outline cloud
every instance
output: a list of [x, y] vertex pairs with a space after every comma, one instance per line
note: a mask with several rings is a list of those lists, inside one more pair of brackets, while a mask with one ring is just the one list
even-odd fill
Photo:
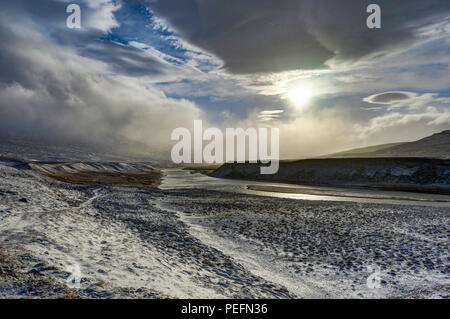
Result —
[[[320, 66], [333, 55], [309, 34], [305, 26], [299, 19], [299, 6], [292, 1], [282, 1], [278, 3], [271, 1], [258, 1], [250, 0], [245, 2], [232, 0], [227, 2], [219, 1], [200, 1], [188, 0], [184, 1], [170, 0], [153, 2], [149, 5], [156, 13], [164, 17], [167, 22], [185, 39], [209, 52], [215, 54], [225, 62], [225, 67], [235, 73], [269, 72], [303, 68], [310, 69]], [[298, 58], [303, 54], [303, 59]]]
[[431, 108], [424, 111], [409, 114], [405, 114], [398, 112], [389, 113], [372, 119], [367, 126], [356, 125], [356, 129], [360, 131], [361, 138], [365, 139], [370, 138], [371, 140], [384, 139], [394, 136], [398, 139], [402, 140], [401, 135], [405, 141], [411, 139], [411, 131], [407, 130], [412, 130], [414, 136], [420, 138], [433, 133], [447, 129], [450, 125], [450, 112], [447, 110], [439, 110]]
[[374, 104], [392, 104], [399, 101], [409, 100], [412, 99], [418, 95], [416, 93], [408, 92], [404, 92], [398, 91], [396, 92], [388, 92], [372, 95], [363, 99], [363, 101]]
[[118, 1], [104, 0], [82, 0], [86, 5], [94, 10], [88, 11], [90, 13], [86, 20], [89, 27], [97, 29], [104, 32], [107, 32], [114, 28], [118, 27], [120, 25], [116, 19], [114, 13], [120, 9], [122, 5]]
[[373, 104], [384, 104], [389, 105], [388, 110], [402, 109], [406, 111], [411, 110], [418, 110], [423, 109], [427, 107], [431, 107], [448, 108], [450, 105], [450, 97], [442, 97], [435, 93], [426, 93], [420, 94], [412, 92], [386, 92], [383, 93], [372, 95], [363, 99], [363, 101]]
[[[365, 27], [365, 1], [283, 0], [276, 2], [267, 0], [229, 1], [179, 0], [141, 1], [150, 7], [150, 11], [124, 1], [82, 1], [82, 30], [69, 30], [65, 25], [67, 0], [17, 1], [3, 3], [0, 19], [0, 135], [31, 136], [49, 140], [117, 145], [117, 141], [132, 140], [147, 144], [154, 150], [167, 152], [174, 143], [169, 140], [171, 129], [178, 127], [191, 127], [194, 119], [203, 119], [204, 126], [227, 127], [280, 127], [282, 156], [291, 158], [328, 153], [366, 144], [391, 142], [393, 136], [410, 140], [449, 126], [448, 98], [444, 96], [448, 88], [448, 47], [449, 21], [441, 18], [447, 11], [446, 2], [432, 1], [430, 5], [414, 0], [405, 5], [381, 0], [383, 29], [368, 31]], [[309, 87], [314, 93], [306, 108], [293, 108], [283, 98], [291, 88]]]
[[[405, 94], [396, 95], [400, 93], [395, 91], [395, 95], [391, 95], [392, 91], [371, 96], [365, 99], [369, 99], [370, 103], [381, 104], [389, 104], [387, 111], [370, 119], [368, 123], [360, 124], [355, 124], [356, 131], [359, 131], [362, 139], [386, 139], [390, 136], [404, 136], [404, 140], [410, 140], [412, 135], [418, 138], [422, 137], [431, 133], [447, 129], [450, 125], [450, 98], [446, 97], [442, 97], [437, 94], [428, 93], [420, 94], [409, 92], [402, 92]], [[383, 101], [381, 103], [374, 101], [377, 97]]]
[[260, 112], [260, 114], [265, 115], [275, 115], [285, 112], [282, 110], [271, 110], [267, 111], [264, 111]]
[[[160, 74], [172, 70], [161, 58], [129, 45], [91, 40], [85, 47], [76, 47], [81, 42], [75, 41], [75, 45], [69, 45], [52, 37], [52, 32], [45, 32], [49, 25], [42, 26], [37, 23], [40, 12], [35, 12], [30, 16], [12, 10], [2, 12], [0, 23], [0, 39], [2, 46], [0, 53], [0, 135], [27, 138], [31, 137], [50, 142], [81, 143], [102, 145], [118, 150], [118, 143], [136, 141], [145, 144], [153, 151], [151, 155], [166, 152], [171, 144], [170, 133], [176, 127], [191, 127], [195, 119], [202, 118], [202, 111], [193, 103], [184, 99], [169, 99], [160, 89], [151, 85], [144, 75]], [[46, 9], [46, 1], [42, 7]]]
[[113, 73], [138, 77], [146, 76], [159, 79], [160, 81], [170, 79], [175, 81], [177, 74], [183, 73], [183, 70], [169, 63], [159, 56], [143, 47], [138, 47], [136, 42], [127, 45], [112, 41], [105, 41], [98, 40], [88, 44], [79, 50], [79, 54], [83, 56], [97, 59], [105, 63]]
[[280, 118], [283, 112], [285, 111], [281, 110], [267, 110], [265, 111], [261, 111], [258, 116], [259, 121], [261, 121], [266, 122], [275, 120]]
[[359, 0], [338, 1], [320, 0], [282, 0], [278, 1], [266, 0], [248, 0], [244, 2], [239, 0], [158, 0], [145, 2], [186, 40], [216, 55], [224, 61], [227, 69], [234, 73], [278, 72], [299, 69], [317, 69], [326, 68], [331, 58], [335, 61], [356, 61], [365, 56], [386, 54], [386, 50], [411, 43], [416, 37], [418, 28], [432, 24], [440, 17], [446, 17], [450, 11], [450, 7], [447, 0], [433, 0], [429, 1], [415, 0], [405, 2], [382, 0], [376, 2], [382, 7], [382, 29], [369, 30], [366, 25], [366, 8], [373, 1]]

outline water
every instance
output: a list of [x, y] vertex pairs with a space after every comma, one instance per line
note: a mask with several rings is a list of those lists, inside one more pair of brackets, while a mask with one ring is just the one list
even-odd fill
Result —
[[[442, 195], [418, 193], [394, 191], [387, 191], [368, 189], [345, 188], [333, 187], [311, 186], [277, 183], [253, 181], [216, 178], [210, 177], [193, 171], [180, 169], [165, 169], [163, 172], [163, 177], [160, 189], [166, 190], [183, 189], [202, 189], [256, 195], [283, 198], [310, 200], [339, 201], [347, 201], [365, 203], [375, 203], [430, 206], [441, 207], [450, 207], [450, 196], [446, 195]], [[247, 188], [250, 186], [278, 187], [282, 191], [268, 191], [254, 190]], [[289, 193], [289, 191], [295, 191], [295, 193]]]

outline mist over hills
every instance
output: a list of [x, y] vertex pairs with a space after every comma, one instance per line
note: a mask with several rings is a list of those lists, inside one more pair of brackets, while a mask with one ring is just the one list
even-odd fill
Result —
[[25, 138], [21, 138], [6, 136], [0, 137], [0, 157], [12, 158], [25, 161], [57, 162], [147, 162], [156, 165], [161, 165], [165, 166], [168, 162], [166, 153], [163, 151], [156, 151], [144, 144], [139, 142], [122, 139], [116, 139], [113, 141], [108, 141], [103, 144], [97, 143], [84, 143], [77, 141], [71, 143], [67, 142], [55, 141], [51, 142], [44, 140]]
[[425, 157], [446, 158], [450, 158], [450, 130], [446, 130], [412, 142], [383, 144], [362, 148], [358, 148], [322, 156], [319, 158], [353, 158], [357, 157], [361, 158], [382, 157]]

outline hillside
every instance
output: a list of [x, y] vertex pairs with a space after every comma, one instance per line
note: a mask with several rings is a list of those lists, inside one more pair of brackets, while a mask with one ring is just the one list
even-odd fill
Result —
[[361, 157], [365, 158], [370, 157], [425, 157], [446, 158], [450, 158], [450, 130], [445, 130], [447, 131], [440, 132], [416, 141], [403, 143], [396, 143], [386, 144], [354, 149], [342, 152], [322, 156], [319, 158], [350, 158]]
[[405, 143], [390, 143], [386, 144], [383, 144], [353, 149], [349, 150], [321, 156], [318, 158], [335, 158], [356, 157], [356, 156], [360, 157], [365, 154], [375, 153], [376, 152], [389, 148], [400, 145]]
[[161, 157], [161, 153], [154, 152], [141, 143], [130, 141], [116, 139], [114, 146], [92, 144], [92, 145], [77, 142], [69, 143], [42, 141], [35, 139], [23, 139], [6, 137], [0, 136], [0, 157], [12, 158], [29, 162], [37, 161], [42, 162], [116, 162], [124, 163], [125, 162], [145, 162], [154, 166], [167, 166], [171, 163]]
[[258, 180], [289, 183], [346, 186], [356, 186], [379, 187], [387, 189], [450, 194], [450, 160], [438, 159], [416, 158], [332, 158], [330, 159], [311, 159], [285, 162], [281, 161], [278, 173], [271, 175], [260, 175], [259, 164], [243, 163], [233, 163], [225, 164], [211, 174], [213, 177]]

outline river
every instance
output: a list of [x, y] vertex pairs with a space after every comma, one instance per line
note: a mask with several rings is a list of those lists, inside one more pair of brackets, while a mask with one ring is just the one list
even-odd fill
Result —
[[[450, 207], [450, 196], [445, 195], [393, 191], [387, 191], [372, 189], [316, 186], [299, 185], [232, 179], [213, 178], [197, 172], [183, 169], [173, 168], [175, 169], [163, 169], [163, 175], [162, 182], [159, 188], [163, 190], [188, 189], [202, 189], [265, 196], [284, 198], [307, 200], [338, 201], [347, 201], [365, 203], [373, 203], [428, 206], [441, 207]], [[250, 188], [266, 189], [264, 191]], [[272, 189], [277, 191], [266, 191]]]

